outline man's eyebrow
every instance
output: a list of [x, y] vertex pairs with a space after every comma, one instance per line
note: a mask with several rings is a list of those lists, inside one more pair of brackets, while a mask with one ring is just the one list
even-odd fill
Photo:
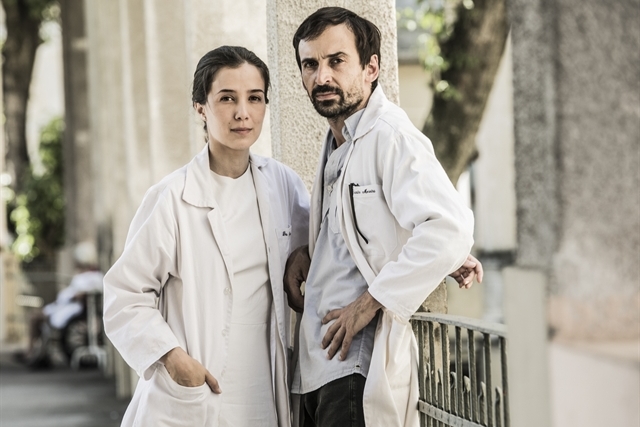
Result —
[[[347, 56], [348, 55], [344, 52], [341, 51], [337, 52], [326, 55], [326, 59], [327, 58], [331, 59], [343, 56]], [[317, 60], [314, 58], [308, 57], [310, 58], [305, 58], [301, 59], [301, 63], [314, 62]]]
[[346, 56], [348, 55], [344, 52], [341, 51], [327, 55], [327, 58], [334, 58], [342, 56]]

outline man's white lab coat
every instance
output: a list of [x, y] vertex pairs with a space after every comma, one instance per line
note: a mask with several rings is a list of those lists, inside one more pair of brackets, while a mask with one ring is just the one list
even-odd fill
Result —
[[[408, 319], [445, 277], [463, 264], [473, 244], [473, 214], [465, 205], [436, 158], [431, 143], [409, 120], [403, 110], [387, 100], [381, 88], [377, 87], [372, 94], [358, 125], [341, 174], [334, 186], [334, 191], [338, 191], [338, 222], [349, 251], [368, 284], [371, 295], [384, 306], [376, 331], [372, 358], [364, 392], [364, 414], [367, 427], [418, 426], [417, 344]], [[321, 223], [323, 161], [320, 161], [312, 195], [312, 211], [310, 221], [310, 253], [313, 254]], [[332, 140], [328, 137], [325, 144]]]
[[[104, 320], [106, 333], [127, 362], [141, 377], [123, 422], [123, 426], [186, 427], [217, 426], [221, 397], [211, 392], [206, 383], [199, 387], [183, 387], [173, 381], [159, 359], [171, 349], [179, 346], [204, 365], [220, 383], [224, 393], [225, 366], [229, 357], [227, 339], [230, 324], [234, 283], [232, 257], [228, 250], [228, 241], [234, 237], [227, 234], [218, 205], [213, 195], [207, 146], [189, 164], [166, 177], [148, 191], [132, 222], [123, 253], [106, 275], [104, 294]], [[286, 350], [288, 345], [289, 313], [282, 283], [284, 267], [291, 249], [306, 243], [308, 235], [308, 194], [300, 178], [290, 169], [274, 160], [251, 155], [250, 161], [268, 255], [269, 274], [273, 297], [271, 324], [271, 367], [276, 405], [280, 427], [290, 425]]]

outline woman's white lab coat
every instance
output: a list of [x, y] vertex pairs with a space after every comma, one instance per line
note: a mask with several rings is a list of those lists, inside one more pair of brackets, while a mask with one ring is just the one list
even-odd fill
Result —
[[[211, 392], [206, 383], [199, 387], [183, 387], [173, 381], [159, 359], [171, 349], [180, 346], [208, 369], [224, 389], [228, 342], [234, 283], [232, 257], [228, 249], [228, 241], [234, 237], [227, 234], [212, 190], [213, 180], [210, 174], [208, 151], [206, 146], [190, 163], [166, 177], [148, 191], [131, 224], [123, 253], [105, 276], [104, 303], [104, 320], [106, 333], [125, 360], [141, 377], [123, 422], [122, 426], [186, 427], [217, 426], [221, 397]], [[300, 178], [290, 169], [274, 160], [251, 155], [250, 161], [267, 250], [270, 281], [273, 297], [270, 340], [273, 387], [280, 427], [290, 426], [287, 363], [287, 352], [289, 332], [289, 313], [282, 283], [285, 262], [291, 250], [307, 242], [308, 232], [308, 194]]]

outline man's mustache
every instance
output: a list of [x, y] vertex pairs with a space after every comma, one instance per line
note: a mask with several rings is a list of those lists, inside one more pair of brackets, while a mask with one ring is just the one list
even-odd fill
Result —
[[337, 87], [333, 87], [329, 85], [322, 85], [320, 86], [316, 86], [312, 91], [312, 96], [314, 97], [318, 95], [318, 94], [327, 93], [333, 93], [337, 94], [341, 96], [343, 95], [343, 93], [341, 89]]

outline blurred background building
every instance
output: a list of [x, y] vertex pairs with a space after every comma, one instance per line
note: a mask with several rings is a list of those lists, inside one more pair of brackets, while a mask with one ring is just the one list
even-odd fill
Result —
[[[49, 302], [72, 274], [70, 250], [77, 242], [91, 240], [99, 247], [101, 267], [106, 271], [122, 251], [128, 225], [147, 188], [191, 158], [204, 143], [201, 124], [191, 110], [190, 82], [197, 60], [210, 49], [223, 44], [245, 45], [270, 65], [273, 89], [265, 131], [253, 151], [289, 163], [310, 186], [326, 124], [312, 109], [301, 86], [290, 39], [298, 24], [318, 7], [334, 4], [350, 8], [378, 24], [384, 37], [381, 83], [386, 92], [433, 141], [440, 159], [476, 214], [475, 252], [485, 266], [485, 282], [463, 293], [452, 284], [429, 302], [432, 309], [507, 324], [509, 337], [512, 426], [592, 427], [640, 425], [640, 73], [640, 1], [554, 0], [309, 1], [277, 0], [156, 1], [148, 0], [75, 0], [43, 1], [35, 24], [22, 16], [28, 1], [2, 0], [3, 76], [2, 186], [0, 338], [5, 349], [25, 342], [24, 315], [29, 306]], [[42, 245], [28, 233], [38, 220], [35, 202], [57, 194], [55, 187], [40, 188], [33, 182], [55, 169], [50, 160], [57, 134], [62, 165], [60, 184], [65, 196], [57, 217], [40, 220], [40, 233], [53, 226], [64, 239], [41, 235]], [[43, 42], [34, 47], [33, 73], [15, 73], [16, 53], [29, 49], [11, 45], [11, 35], [32, 25]], [[121, 398], [129, 396], [138, 377], [114, 354], [112, 368]], [[24, 129], [20, 130], [20, 78], [28, 76]]]

